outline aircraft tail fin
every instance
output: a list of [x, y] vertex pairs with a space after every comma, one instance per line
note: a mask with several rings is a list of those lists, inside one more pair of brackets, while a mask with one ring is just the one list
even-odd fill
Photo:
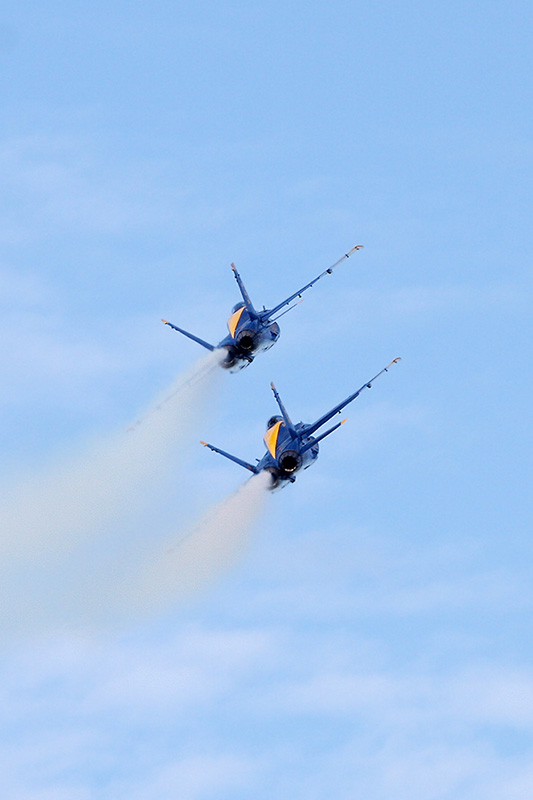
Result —
[[231, 265], [232, 270], [245, 304], [247, 311], [253, 315], [258, 314], [255, 310], [251, 300], [240, 275], [236, 268], [234, 262]]
[[290, 431], [294, 431], [294, 427], [292, 422], [280, 397], [273, 382], [271, 382], [271, 388], [284, 420], [286, 426]]
[[198, 337], [187, 331], [171, 323], [166, 320], [162, 319], [161, 321], [173, 329], [181, 333], [190, 339], [194, 341], [207, 349], [211, 351], [215, 350], [215, 346]]

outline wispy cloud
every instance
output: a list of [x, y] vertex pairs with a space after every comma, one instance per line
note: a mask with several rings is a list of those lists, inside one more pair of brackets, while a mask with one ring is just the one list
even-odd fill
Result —
[[[294, 628], [211, 627], [177, 621], [175, 633], [163, 640], [104, 643], [72, 637], [41, 644], [38, 664], [28, 658], [32, 652], [8, 655], [1, 669], [0, 705], [12, 735], [1, 746], [5, 785], [16, 796], [58, 796], [70, 789], [74, 798], [97, 789], [101, 798], [154, 798], [164, 793], [204, 800], [230, 791], [233, 797], [294, 797], [299, 791], [316, 800], [327, 790], [332, 798], [345, 798], [354, 787], [377, 800], [384, 800], [392, 793], [404, 800], [469, 800], [474, 794], [492, 799], [503, 796], [526, 800], [525, 787], [531, 774], [530, 749], [524, 736], [533, 728], [533, 673], [474, 658], [460, 668], [438, 666], [439, 645], [431, 644], [424, 660], [401, 667], [391, 658], [387, 664], [372, 651], [372, 641], [331, 637], [319, 629], [294, 638]], [[90, 757], [94, 779], [68, 782], [66, 775], [82, 771]], [[342, 648], [348, 647], [351, 657], [342, 668], [330, 668]], [[510, 738], [522, 742], [515, 751], [504, 743]], [[119, 759], [121, 768], [108, 773], [107, 767]], [[206, 727], [216, 708], [219, 722]]]
[[[79, 127], [75, 134], [53, 133], [42, 131], [15, 138], [0, 140], [0, 178], [3, 190], [0, 206], [3, 212], [0, 224], [0, 242], [9, 245], [40, 241], [63, 235], [135, 236], [148, 232], [153, 236], [156, 231], [168, 234], [194, 230], [198, 233], [223, 228], [242, 206], [248, 207], [249, 201], [239, 197], [230, 203], [198, 188], [198, 175], [195, 180], [187, 167], [163, 156], [146, 156], [133, 162], [123, 159], [119, 143], [117, 151], [109, 150], [109, 140], [83, 134]], [[199, 161], [208, 157], [216, 162], [216, 155], [198, 146], [194, 152]]]
[[[4, 198], [10, 200], [5, 219], [10, 221], [11, 228], [4, 222], [3, 241], [14, 241], [31, 233], [32, 237], [45, 235], [49, 225], [75, 228], [79, 232], [96, 231], [107, 234], [137, 230], [142, 227], [168, 224], [176, 216], [176, 207], [185, 210], [186, 192], [161, 182], [161, 165], [144, 163], [122, 170], [117, 162], [110, 165], [103, 153], [98, 154], [93, 144], [80, 137], [55, 136], [44, 134], [35, 134], [27, 137], [1, 142], [0, 147], [0, 173], [4, 187]], [[22, 206], [25, 210], [26, 227], [22, 228], [24, 218], [17, 211]]]
[[17, 270], [4, 264], [0, 266], [0, 352], [3, 368], [0, 392], [0, 407], [31, 409], [32, 415], [37, 415], [45, 409], [64, 409], [83, 408], [89, 411], [96, 406], [114, 409], [114, 390], [122, 382], [137, 378], [140, 371], [175, 368], [171, 360], [176, 354], [170, 347], [161, 348], [162, 327], [154, 313], [140, 314], [134, 309], [120, 312], [120, 325], [106, 313], [95, 315], [89, 320], [72, 312], [72, 299], [65, 295], [65, 290], [36, 271]]
[[132, 800], [157, 800], [164, 796], [178, 796], [184, 800], [201, 800], [208, 797], [216, 797], [225, 794], [233, 796], [236, 792], [241, 796], [247, 792], [253, 793], [261, 773], [257, 760], [243, 755], [239, 756], [232, 753], [217, 752], [212, 754], [206, 753], [178, 759], [155, 770], [146, 778], [133, 788], [129, 782], [121, 788], [116, 785], [117, 797], [132, 798]]

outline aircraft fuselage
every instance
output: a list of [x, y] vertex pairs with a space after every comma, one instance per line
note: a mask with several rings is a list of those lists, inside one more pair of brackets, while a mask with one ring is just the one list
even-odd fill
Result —
[[277, 322], [272, 322], [268, 320], [264, 322], [259, 314], [253, 313], [246, 309], [243, 303], [238, 303], [227, 322], [229, 334], [218, 344], [218, 348], [227, 349], [227, 355], [222, 363], [222, 367], [232, 372], [240, 371], [249, 365], [259, 353], [269, 350], [280, 337], [280, 329]]
[[307, 426], [301, 422], [296, 424], [292, 431], [288, 429], [281, 417], [272, 417], [269, 421], [267, 430], [264, 439], [267, 451], [257, 465], [258, 471], [268, 471], [271, 476], [270, 490], [277, 490], [295, 481], [296, 474], [314, 464], [319, 454], [319, 445], [312, 436], [305, 436], [304, 431]]

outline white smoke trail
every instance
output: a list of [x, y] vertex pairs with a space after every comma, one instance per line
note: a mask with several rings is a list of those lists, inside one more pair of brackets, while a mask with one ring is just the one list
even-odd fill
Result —
[[[175, 534], [164, 543], [152, 520], [136, 518], [143, 503], [152, 500], [174, 453], [183, 461], [183, 446], [207, 393], [212, 393], [214, 376], [219, 373], [220, 353], [214, 353], [181, 378], [129, 430], [103, 440], [77, 458], [26, 480], [25, 485], [13, 487], [0, 498], [0, 634], [11, 636], [42, 633], [62, 627], [109, 628], [148, 616], [169, 606], [204, 587], [235, 563], [245, 548], [250, 530], [268, 497], [269, 474], [256, 475], [226, 499], [213, 507], [188, 533]], [[133, 515], [135, 530], [123, 520]], [[174, 464], [170, 470], [175, 485]]]
[[180, 538], [168, 541], [164, 547], [144, 565], [137, 575], [132, 576], [124, 587], [121, 601], [126, 614], [134, 609], [147, 613], [166, 607], [190, 594], [200, 591], [235, 564], [243, 553], [248, 542], [250, 532], [260, 515], [269, 494], [270, 475], [263, 472], [251, 478], [235, 492], [210, 509], [192, 529]]
[[157, 545], [145, 529], [142, 546], [129, 543], [120, 533], [113, 532], [114, 547], [91, 541], [88, 546], [59, 553], [47, 563], [26, 564], [9, 575], [4, 575], [0, 583], [0, 634], [18, 637], [30, 634], [51, 632], [59, 628], [108, 631], [152, 616], [202, 590], [236, 563], [245, 550], [253, 524], [257, 521], [268, 495], [269, 474], [262, 473], [253, 477], [235, 492], [210, 509], [190, 531], [167, 538], [166, 543]]
[[[19, 578], [18, 566], [23, 565], [27, 577], [33, 568], [39, 578], [46, 562], [50, 564], [81, 547], [111, 527], [113, 531], [123, 519], [132, 518], [160, 488], [166, 473], [173, 473], [174, 461], [183, 456], [183, 448], [194, 431], [194, 422], [208, 396], [213, 394], [215, 376], [221, 372], [219, 364], [224, 353], [214, 351], [181, 376], [131, 429], [104, 437], [83, 450], [30, 476], [21, 483], [3, 487], [0, 494], [0, 589]], [[26, 576], [22, 585], [27, 587], [29, 580]]]

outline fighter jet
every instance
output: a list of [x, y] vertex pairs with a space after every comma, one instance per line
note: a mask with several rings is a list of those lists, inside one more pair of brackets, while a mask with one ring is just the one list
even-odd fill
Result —
[[258, 474], [263, 471], [270, 473], [270, 490], [278, 489], [295, 482], [295, 476], [300, 470], [309, 468], [317, 459], [319, 452], [319, 442], [339, 428], [346, 420], [341, 421], [316, 437], [314, 435], [318, 430], [360, 395], [363, 390], [371, 387], [374, 381], [401, 359], [396, 358], [370, 380], [365, 383], [355, 392], [311, 424], [301, 422], [293, 424], [273, 383], [271, 387], [281, 414], [272, 416], [268, 421], [264, 441], [267, 451], [261, 459], [256, 459], [257, 464], [253, 465], [206, 442], [200, 442], [213, 451], [222, 455], [253, 473]]
[[[237, 372], [250, 365], [257, 354], [271, 348], [279, 338], [280, 330], [277, 320], [300, 303], [302, 294], [349, 257], [356, 251], [362, 248], [362, 245], [356, 245], [335, 263], [306, 285], [272, 308], [258, 311], [254, 308], [243, 282], [234, 264], [231, 266], [242, 296], [243, 300], [235, 305], [227, 322], [229, 334], [215, 346], [178, 326], [163, 319], [162, 322], [211, 351], [219, 348], [228, 351], [221, 365], [232, 372]], [[293, 306], [289, 305], [297, 298], [301, 298]], [[284, 310], [285, 306], [291, 306]]]

